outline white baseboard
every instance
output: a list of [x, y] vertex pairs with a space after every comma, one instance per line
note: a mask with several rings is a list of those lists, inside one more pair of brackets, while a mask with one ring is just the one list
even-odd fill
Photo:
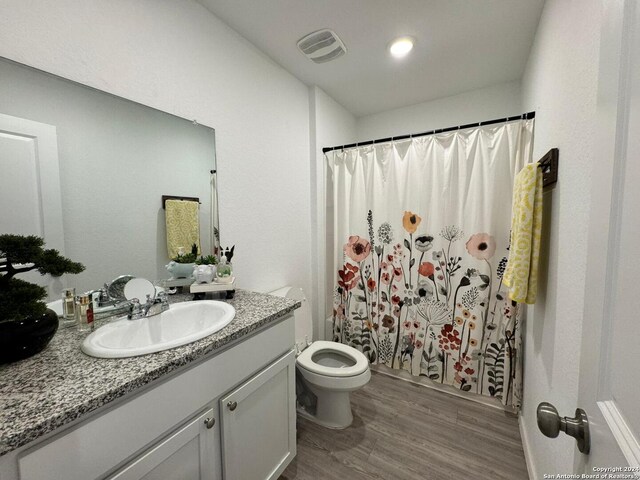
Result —
[[522, 415], [520, 415], [518, 419], [519, 427], [524, 453], [525, 460], [527, 468], [528, 474], [530, 480], [537, 480], [539, 479], [535, 464], [533, 460], [533, 455], [530, 448], [530, 443], [529, 445], [527, 430], [524, 424]]

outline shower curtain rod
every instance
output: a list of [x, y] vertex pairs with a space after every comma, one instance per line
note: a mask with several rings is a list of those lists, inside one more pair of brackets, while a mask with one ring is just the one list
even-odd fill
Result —
[[520, 115], [491, 120], [440, 129], [419, 133], [383, 138], [333, 147], [324, 147], [322, 151], [325, 153], [335, 150], [341, 150], [349, 148], [387, 142], [391, 141], [400, 140], [425, 136], [452, 131], [506, 122], [523, 119], [531, 119], [535, 118], [535, 111], [524, 113]]

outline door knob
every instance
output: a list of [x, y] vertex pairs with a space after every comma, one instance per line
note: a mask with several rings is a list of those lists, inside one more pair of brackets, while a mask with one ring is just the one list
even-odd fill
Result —
[[547, 437], [554, 438], [558, 437], [560, 430], [576, 439], [578, 448], [581, 453], [588, 454], [590, 450], [590, 439], [588, 418], [586, 412], [580, 408], [576, 409], [575, 417], [571, 418], [567, 417], [560, 417], [556, 408], [551, 404], [547, 402], [541, 402], [537, 408], [537, 423], [540, 430]]
[[229, 401], [227, 404], [229, 410], [233, 411], [235, 410], [237, 406], [237, 402], [233, 401]]
[[215, 424], [215, 419], [210, 417], [207, 417], [204, 421], [204, 423], [207, 429], [211, 429]]

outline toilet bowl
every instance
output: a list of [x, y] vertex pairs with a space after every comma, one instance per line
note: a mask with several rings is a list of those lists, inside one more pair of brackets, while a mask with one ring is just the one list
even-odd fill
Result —
[[285, 287], [270, 294], [302, 301], [302, 307], [294, 311], [297, 347], [301, 350], [296, 359], [297, 373], [301, 378], [302, 382], [316, 397], [315, 408], [305, 408], [298, 404], [298, 413], [312, 421], [328, 428], [342, 429], [348, 427], [353, 421], [349, 393], [362, 387], [368, 383], [371, 376], [368, 359], [359, 351], [352, 347], [331, 341], [316, 341], [308, 343], [306, 339], [311, 337], [312, 328], [310, 308], [301, 289], [292, 287]]
[[324, 341], [314, 341], [297, 358], [296, 363], [298, 370], [308, 387], [317, 397], [317, 401], [315, 414], [309, 414], [305, 410], [301, 413], [317, 423], [327, 427], [340, 429], [348, 427], [353, 421], [350, 400], [350, 392], [359, 389], [368, 383], [371, 376], [368, 359], [360, 352], [352, 347], [334, 342]]

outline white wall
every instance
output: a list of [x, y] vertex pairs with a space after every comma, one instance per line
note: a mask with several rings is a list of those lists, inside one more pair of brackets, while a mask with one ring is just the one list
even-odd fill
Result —
[[537, 429], [535, 411], [539, 401], [551, 401], [562, 415], [571, 415], [577, 406], [580, 347], [587, 255], [587, 245], [592, 165], [596, 160], [593, 154], [593, 145], [598, 73], [599, 32], [601, 19], [600, 4], [597, 0], [547, 0], [522, 82], [523, 110], [536, 110], [534, 158], [538, 158], [555, 146], [560, 151], [559, 178], [556, 188], [545, 196], [545, 240], [541, 257], [547, 259], [548, 271], [542, 272], [541, 279], [547, 278], [549, 283], [541, 285], [537, 303], [528, 315], [525, 339], [524, 399], [521, 422], [524, 443], [535, 478], [542, 478], [543, 473], [570, 473], [573, 468], [576, 441], [564, 435], [556, 439], [547, 439]]
[[107, 2], [99, 0], [8, 0], [0, 3], [0, 55], [11, 59], [201, 123], [215, 128], [218, 158], [221, 235], [223, 245], [236, 244], [235, 269], [241, 287], [266, 291], [289, 283], [311, 290], [311, 231], [309, 187], [310, 183], [309, 99], [307, 87], [272, 61], [196, 2], [187, 0], [114, 0]]
[[356, 121], [355, 117], [318, 87], [312, 87], [308, 90], [310, 95], [312, 179], [311, 197], [313, 222], [315, 226], [314, 245], [314, 269], [313, 292], [316, 308], [314, 315], [315, 323], [314, 338], [329, 338], [324, 330], [325, 320], [332, 312], [333, 266], [327, 259], [332, 257], [333, 235], [333, 211], [331, 183], [322, 148], [355, 142], [356, 128]]
[[362, 141], [421, 132], [521, 114], [521, 98], [520, 81], [515, 81], [466, 92], [461, 94], [358, 118], [357, 123], [357, 141]]

